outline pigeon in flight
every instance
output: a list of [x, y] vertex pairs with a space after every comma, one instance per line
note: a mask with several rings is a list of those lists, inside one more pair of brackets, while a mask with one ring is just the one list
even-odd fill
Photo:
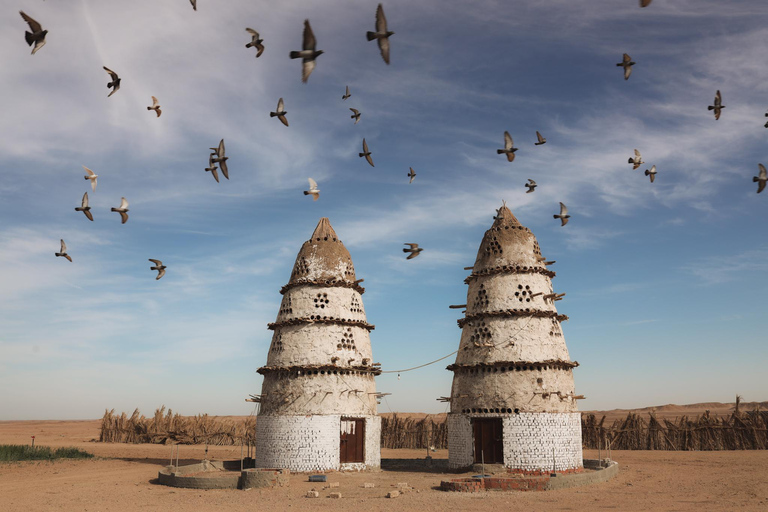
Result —
[[270, 117], [277, 117], [285, 126], [289, 126], [288, 119], [284, 116], [288, 113], [285, 111], [283, 98], [279, 98], [277, 105], [276, 112], [270, 112]]
[[97, 185], [97, 181], [98, 175], [88, 168], [84, 166], [83, 166], [85, 170], [88, 174], [83, 177], [87, 180], [88, 180], [92, 181], [91, 182], [92, 189], [94, 192]]
[[642, 8], [646, 7], [651, 4], [652, 0], [639, 0], [640, 6]]
[[656, 173], [657, 175], [656, 167], [654, 164], [650, 170], [645, 170], [645, 174], [646, 176], [650, 176], [650, 182], [653, 183], [655, 179]]
[[193, 10], [197, 11], [197, 0], [190, 0], [191, 5], [193, 6]]
[[541, 135], [539, 131], [536, 131], [536, 135], [538, 140], [539, 141], [533, 144], [538, 145], [542, 145], [546, 143], [546, 138], [545, 138]]
[[161, 108], [158, 101], [156, 97], [152, 96], [151, 96], [153, 103], [153, 105], [147, 107], [147, 110], [154, 110], [156, 113], [157, 117], [160, 117], [161, 113], [162, 113]]
[[72, 262], [72, 258], [67, 254], [67, 248], [65, 243], [63, 239], [62, 239], [60, 240], [61, 244], [60, 252], [55, 253], [56, 258], [57, 257], [63, 257]]
[[308, 19], [304, 23], [302, 51], [291, 51], [289, 55], [291, 59], [302, 58], [302, 81], [306, 83], [315, 66], [315, 59], [324, 52], [321, 50], [316, 50], [316, 40]]
[[363, 142], [363, 152], [359, 153], [359, 157], [365, 157], [365, 158], [369, 164], [370, 164], [373, 168], [374, 164], [371, 157], [371, 152], [370, 152], [366, 141], [364, 137]]
[[45, 38], [48, 31], [42, 29], [41, 25], [35, 20], [22, 11], [19, 11], [21, 16], [27, 23], [29, 25], [30, 31], [25, 31], [25, 39], [29, 46], [34, 46], [31, 54], [33, 55], [46, 44]]
[[120, 213], [122, 220], [121, 224], [125, 224], [129, 218], [127, 214], [129, 210], [128, 208], [129, 204], [125, 197], [122, 197], [120, 207], [116, 208], [111, 208], [111, 211]]
[[410, 253], [410, 255], [405, 259], [412, 259], [418, 256], [423, 249], [424, 248], [419, 248], [418, 244], [416, 243], [406, 243], [403, 245], [407, 245], [410, 247], [407, 249], [402, 249], [404, 253]]
[[256, 47], [258, 51], [257, 50], [256, 58], [260, 57], [265, 49], [263, 43], [263, 39], [261, 39], [259, 33], [254, 30], [250, 28], [244, 29], [252, 36], [252, 40], [244, 46], [247, 48]]
[[570, 215], [568, 215], [568, 210], [566, 206], [561, 201], [560, 204], [560, 214], [558, 215], [554, 215], [552, 216], [556, 219], [560, 218], [562, 223], [561, 226], [565, 226], [568, 222]]
[[388, 31], [386, 18], [383, 9], [382, 4], [378, 4], [376, 15], [376, 32], [368, 31], [366, 35], [368, 41], [377, 40], [381, 55], [386, 64], [390, 64], [390, 54], [389, 37], [394, 34], [394, 32]]
[[506, 131], [504, 132], [505, 148], [503, 149], [497, 149], [497, 154], [506, 154], [508, 161], [511, 162], [515, 159], [515, 152], [519, 149], [513, 147], [513, 140], [509, 133]]
[[636, 63], [632, 61], [630, 56], [626, 53], [624, 53], [622, 62], [615, 65], [624, 68], [624, 78], [626, 81], [630, 77], [632, 70], [631, 66], [635, 65]]
[[353, 124], [357, 124], [359, 122], [361, 114], [357, 109], [352, 108], [348, 109], [353, 112], [353, 115], [350, 116], [351, 119], [355, 119], [355, 123]]
[[313, 197], [313, 201], [317, 201], [318, 197], [319, 199], [319, 194], [320, 190], [317, 188], [317, 184], [312, 178], [308, 178], [309, 185], [310, 187], [308, 191], [304, 191], [304, 195], [312, 195]]
[[209, 155], [209, 165], [210, 166], [205, 169], [206, 172], [211, 172], [213, 176], [217, 183], [219, 182], [219, 178], [218, 176], [217, 169], [218, 169], [213, 161], [213, 157], [216, 153], [213, 153]]
[[642, 159], [641, 153], [636, 149], [634, 149], [634, 152], [635, 156], [628, 159], [628, 163], [633, 164], [633, 170], [635, 170], [641, 165], [644, 163]]
[[225, 150], [224, 139], [221, 139], [220, 143], [217, 148], [209, 148], [214, 151], [212, 159], [209, 159], [209, 162], [218, 163], [225, 178], [229, 180], [228, 173], [228, 168], [226, 162], [229, 158], [225, 156]]
[[[766, 128], [768, 128], [768, 122], [766, 122], [764, 126]], [[765, 117], [768, 117], [768, 113], [767, 114], [766, 112]]]
[[413, 182], [416, 176], [416, 174], [412, 167], [409, 167], [410, 171], [409, 171], [408, 175], [410, 179], [409, 184]]
[[94, 220], [92, 215], [90, 211], [92, 209], [89, 205], [89, 200], [87, 192], [85, 192], [81, 202], [81, 207], [75, 207], [75, 211], [82, 211], [89, 220], [92, 221]]
[[346, 90], [344, 95], [342, 97], [343, 101], [344, 100], [348, 99], [351, 95], [350, 93], [349, 86], [346, 86]]
[[113, 87], [113, 90], [109, 93], [108, 98], [120, 89], [121, 80], [116, 73], [105, 66], [102, 67], [111, 77], [112, 81], [107, 84], [107, 88]]
[[524, 184], [528, 189], [526, 193], [530, 193], [534, 192], [534, 191], [537, 186], [536, 182], [532, 179], [528, 179], [528, 183]]
[[165, 275], [165, 270], [167, 267], [162, 264], [162, 261], [154, 259], [147, 259], [151, 262], [155, 264], [155, 266], [150, 267], [150, 270], [157, 270], [159, 274], [155, 277], [157, 281]]
[[721, 93], [717, 89], [714, 101], [714, 105], [708, 106], [708, 110], [714, 110], [714, 115], [716, 120], [719, 120], [721, 113], [721, 109], [726, 107], [722, 103]]
[[759, 168], [759, 176], [753, 177], [753, 182], [757, 182], [758, 186], [757, 193], [761, 193], [766, 187], [766, 183], [768, 182], [768, 172], [766, 171], [766, 167], [762, 164], [758, 164]]

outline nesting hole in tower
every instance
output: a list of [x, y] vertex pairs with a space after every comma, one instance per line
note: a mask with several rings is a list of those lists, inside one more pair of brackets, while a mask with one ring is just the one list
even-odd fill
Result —
[[330, 304], [327, 296], [327, 293], [318, 293], [314, 299], [314, 307], [324, 309], [326, 305]]
[[531, 290], [529, 285], [518, 285], [518, 291], [515, 292], [515, 296], [519, 302], [530, 302], [531, 298]]
[[348, 327], [342, 334], [342, 338], [337, 345], [337, 350], [349, 350], [356, 351], [355, 341], [353, 335], [352, 328]]
[[484, 284], [481, 284], [478, 290], [474, 303], [474, 309], [486, 309], [489, 305], [489, 301], [487, 291], [484, 287]]
[[349, 258], [346, 258], [346, 267], [344, 273], [345, 277], [354, 277], [355, 272], [353, 264], [351, 258], [347, 257]]
[[294, 276], [304, 276], [308, 275], [309, 271], [309, 267], [305, 257], [301, 257], [301, 258], [297, 263], [294, 270]]
[[552, 336], [562, 336], [562, 332], [561, 327], [555, 318], [551, 318], [552, 326], [549, 334]]
[[353, 313], [363, 313], [362, 307], [360, 301], [357, 297], [357, 296], [353, 294], [351, 300], [350, 311]]
[[278, 353], [283, 351], [282, 334], [275, 332], [273, 336], [270, 349], [270, 352], [274, 352]]
[[470, 341], [476, 346], [492, 346], [492, 335], [489, 329], [483, 320], [479, 325], [473, 327], [472, 335], [471, 333], [470, 337]]
[[279, 311], [279, 315], [292, 314], [292, 300], [290, 296], [284, 296], [281, 302], [280, 310]]
[[500, 244], [497, 237], [493, 236], [486, 247], [486, 252], [494, 254], [500, 254], [503, 252]]

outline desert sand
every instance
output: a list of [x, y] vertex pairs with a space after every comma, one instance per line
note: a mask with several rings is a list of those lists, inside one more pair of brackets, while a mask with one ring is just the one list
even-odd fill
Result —
[[[0, 463], [0, 511], [63, 510], [67, 511], [200, 510], [327, 510], [350, 511], [402, 510], [411, 511], [474, 510], [521, 510], [541, 512], [555, 510], [620, 510], [625, 511], [670, 510], [681, 511], [768, 510], [768, 451], [708, 452], [614, 451], [611, 457], [620, 463], [620, 475], [611, 481], [587, 487], [545, 492], [487, 492], [470, 494], [442, 492], [436, 489], [442, 479], [457, 478], [464, 475], [433, 472], [383, 471], [360, 473], [328, 473], [328, 482], [339, 482], [339, 489], [323, 489], [321, 484], [307, 482], [307, 474], [292, 474], [290, 487], [267, 490], [194, 490], [170, 488], [155, 483], [158, 470], [169, 463], [170, 447], [162, 445], [132, 445], [95, 442], [99, 435], [99, 421], [20, 421], [0, 422], [0, 444], [28, 444], [34, 434], [36, 444], [54, 447], [73, 446], [96, 454], [96, 459], [76, 461]], [[198, 462], [204, 455], [204, 446], [181, 446], [180, 464]], [[210, 447], [209, 458], [236, 459], [240, 458], [240, 447]], [[382, 458], [424, 458], [423, 450], [383, 450]], [[384, 496], [400, 482], [406, 482], [415, 489], [393, 499]], [[319, 490], [322, 496], [316, 500], [303, 497], [312, 488]], [[430, 454], [435, 458], [447, 458], [447, 449]], [[331, 490], [342, 492], [342, 499], [327, 498]], [[597, 451], [585, 451], [586, 458], [597, 458]], [[362, 488], [365, 482], [375, 483], [375, 488]]]

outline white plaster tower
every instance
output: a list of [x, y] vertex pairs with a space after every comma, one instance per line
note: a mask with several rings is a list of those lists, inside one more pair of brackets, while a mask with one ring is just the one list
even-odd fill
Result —
[[367, 323], [361, 296], [364, 290], [356, 279], [351, 257], [326, 218], [321, 218], [311, 238], [303, 244], [297, 256], [289, 282], [280, 290], [283, 297], [276, 321], [268, 326], [274, 332], [266, 364], [257, 371], [264, 376], [261, 395], [257, 397], [261, 404], [256, 423], [256, 468], [285, 468], [295, 471], [307, 471], [372, 468], [380, 466], [380, 418], [377, 414], [374, 376], [381, 373], [380, 367], [373, 365], [369, 332], [375, 327]]
[[449, 464], [456, 469], [480, 462], [502, 464], [514, 472], [534, 472], [569, 471], [582, 469], [581, 422], [577, 408], [572, 369], [579, 364], [570, 360], [560, 325], [567, 317], [557, 313], [551, 279], [556, 274], [547, 269], [535, 237], [529, 229], [521, 225], [505, 204], [499, 209], [493, 225], [484, 235], [471, 274], [465, 281], [468, 285], [466, 316], [458, 321], [462, 334], [456, 362], [448, 367], [454, 374], [448, 419]]

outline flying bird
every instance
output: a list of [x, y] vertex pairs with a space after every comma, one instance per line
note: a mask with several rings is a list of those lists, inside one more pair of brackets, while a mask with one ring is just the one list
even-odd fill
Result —
[[652, 0], [639, 0], [640, 6], [642, 8], [646, 7], [651, 4]]
[[209, 155], [209, 165], [210, 166], [205, 169], [206, 172], [211, 172], [213, 176], [217, 183], [219, 182], [219, 178], [218, 176], [217, 169], [218, 169], [213, 161], [213, 157], [216, 153], [213, 153]]
[[363, 142], [363, 152], [359, 153], [359, 157], [365, 157], [365, 158], [369, 164], [370, 164], [373, 168], [374, 164], [371, 157], [371, 152], [370, 152], [366, 141], [364, 137]]
[[628, 159], [628, 163], [633, 164], [633, 170], [635, 170], [641, 165], [644, 163], [642, 159], [641, 153], [636, 149], [634, 149], [634, 152], [635, 156]]
[[759, 176], [753, 177], [753, 182], [757, 182], [758, 186], [757, 193], [761, 193], [766, 187], [766, 183], [768, 182], [768, 172], [766, 171], [766, 167], [762, 164], [758, 164], [759, 168]]
[[[764, 126], [766, 128], [768, 128], [768, 122], [766, 122]], [[766, 112], [765, 117], [768, 117], [768, 113], [767, 114]]]
[[313, 197], [313, 201], [315, 201], [319, 198], [319, 194], [320, 190], [317, 188], [317, 184], [312, 178], [308, 178], [309, 185], [309, 189], [308, 191], [304, 191], [304, 195], [312, 195]]
[[191, 5], [193, 6], [193, 10], [197, 11], [197, 0], [190, 0]]
[[94, 192], [97, 185], [97, 181], [98, 175], [88, 168], [84, 166], [83, 166], [87, 174], [83, 177], [87, 180], [88, 180], [92, 181], [91, 182], [92, 189]]
[[228, 168], [226, 162], [229, 158], [225, 156], [225, 150], [224, 139], [221, 139], [220, 143], [217, 148], [209, 148], [214, 151], [212, 159], [209, 159], [209, 162], [218, 163], [225, 178], [229, 180], [228, 173]]
[[161, 113], [162, 113], [161, 108], [158, 101], [156, 97], [152, 96], [151, 97], [153, 102], [152, 106], [148, 106], [146, 110], [154, 110], [156, 113], [157, 117], [160, 117]]
[[721, 113], [721, 109], [725, 108], [725, 105], [722, 105], [722, 101], [721, 94], [717, 89], [714, 101], [714, 105], [708, 106], [708, 110], [714, 110], [714, 115], [716, 120], [719, 120]]
[[409, 167], [410, 171], [409, 171], [408, 175], [410, 179], [409, 184], [413, 182], [416, 176], [416, 174], [412, 167]]
[[63, 257], [72, 262], [72, 258], [67, 254], [67, 248], [65, 243], [63, 239], [62, 239], [60, 240], [61, 244], [60, 252], [55, 253], [56, 258], [57, 257]]
[[315, 59], [324, 52], [321, 50], [316, 50], [316, 40], [308, 19], [304, 23], [302, 51], [291, 51], [289, 55], [291, 59], [302, 58], [302, 81], [306, 83], [315, 66]]
[[560, 218], [562, 223], [561, 226], [565, 226], [568, 222], [570, 215], [568, 215], [568, 210], [566, 206], [561, 201], [560, 204], [560, 214], [558, 215], [554, 215], [552, 216], [556, 219]]
[[418, 244], [416, 243], [406, 243], [403, 245], [407, 245], [410, 247], [407, 249], [402, 249], [404, 253], [410, 253], [410, 255], [405, 259], [412, 259], [418, 256], [423, 249], [424, 248], [419, 248]]
[[513, 140], [509, 133], [506, 131], [504, 132], [505, 148], [503, 149], [497, 149], [497, 154], [506, 154], [508, 161], [511, 162], [515, 159], [515, 154], [513, 153], [519, 149], [513, 147]]
[[350, 93], [349, 86], [346, 86], [346, 90], [344, 95], [342, 97], [343, 101], [344, 100], [348, 99], [351, 95]]
[[386, 18], [383, 9], [382, 4], [378, 4], [376, 15], [376, 25], [375, 23], [376, 32], [367, 31], [366, 36], [368, 41], [377, 40], [381, 55], [386, 64], [390, 64], [390, 52], [389, 37], [394, 34], [394, 32], [388, 31]]
[[120, 89], [121, 80], [116, 73], [105, 66], [102, 67], [111, 77], [112, 81], [107, 84], [107, 88], [113, 87], [113, 90], [109, 93], [108, 98]]
[[283, 98], [279, 98], [277, 105], [276, 112], [270, 112], [270, 117], [277, 117], [285, 126], [289, 126], [288, 119], [284, 116], [288, 113], [285, 111]]
[[624, 68], [624, 78], [626, 81], [630, 77], [632, 70], [631, 66], [635, 65], [636, 63], [631, 61], [631, 57], [626, 53], [624, 53], [622, 62], [615, 65]]
[[45, 38], [48, 31], [42, 29], [41, 25], [35, 20], [22, 11], [19, 11], [21, 16], [27, 23], [29, 25], [30, 31], [25, 31], [25, 39], [29, 46], [34, 46], [31, 53], [33, 55], [46, 44]]
[[155, 264], [155, 266], [150, 267], [150, 270], [157, 270], [159, 274], [155, 277], [157, 281], [165, 275], [165, 270], [167, 267], [162, 264], [162, 261], [154, 259], [147, 259], [151, 262]]
[[653, 183], [655, 179], [656, 173], [657, 175], [656, 167], [654, 164], [650, 170], [645, 170], [645, 174], [646, 176], [650, 176], [650, 182]]
[[539, 141], [533, 144], [538, 145], [542, 145], [546, 143], [546, 138], [545, 138], [541, 135], [539, 131], [536, 131], [536, 135], [538, 140]]
[[125, 224], [129, 218], [127, 214], [129, 210], [128, 208], [129, 204], [125, 197], [122, 197], [120, 207], [116, 208], [111, 208], [111, 211], [120, 213], [122, 220], [121, 224]]
[[89, 205], [89, 200], [87, 192], [85, 192], [81, 202], [81, 207], [75, 207], [75, 211], [82, 211], [89, 220], [93, 222], [93, 217], [90, 211], [92, 209]]
[[526, 193], [530, 193], [534, 192], [534, 191], [537, 186], [536, 182], [532, 179], [528, 179], [528, 183], [524, 184], [528, 189]]
[[355, 119], [355, 123], [353, 124], [357, 124], [359, 122], [361, 114], [357, 109], [352, 108], [348, 109], [353, 112], [353, 115], [350, 116], [351, 119]]
[[254, 30], [250, 28], [244, 29], [252, 36], [252, 40], [244, 46], [247, 48], [256, 47], [258, 51], [257, 50], [256, 58], [260, 57], [265, 49], [263, 43], [263, 39], [261, 39], [259, 33]]

